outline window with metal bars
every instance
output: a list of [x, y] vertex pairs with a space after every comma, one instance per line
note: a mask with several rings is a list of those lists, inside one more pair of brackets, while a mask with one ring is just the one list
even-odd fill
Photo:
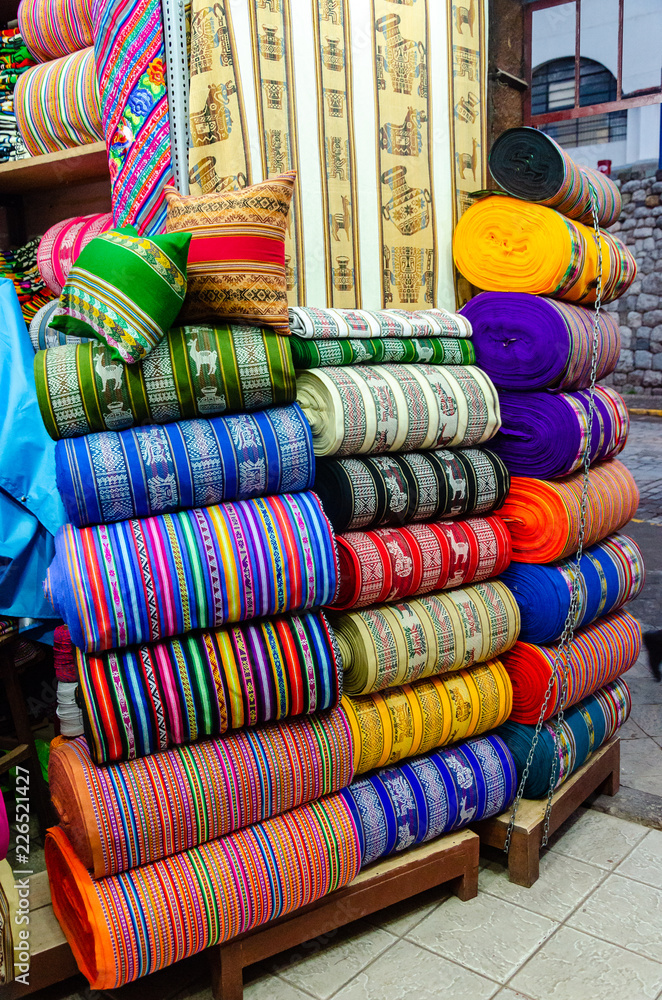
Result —
[[[538, 68], [532, 73], [531, 96], [531, 115], [541, 115], [574, 107], [575, 101], [575, 60], [572, 56], [549, 61]], [[601, 144], [625, 139], [627, 134], [627, 109], [565, 121], [548, 122], [542, 126], [543, 130], [563, 146], [575, 146]], [[617, 82], [611, 71], [597, 61], [582, 57], [580, 61], [579, 106], [601, 104], [616, 100]]]

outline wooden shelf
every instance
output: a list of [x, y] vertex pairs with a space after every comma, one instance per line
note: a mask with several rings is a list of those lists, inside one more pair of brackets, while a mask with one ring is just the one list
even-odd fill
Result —
[[105, 142], [98, 142], [72, 149], [16, 161], [0, 164], [0, 194], [18, 194], [39, 189], [49, 189], [71, 184], [107, 179], [109, 182], [109, 173]]

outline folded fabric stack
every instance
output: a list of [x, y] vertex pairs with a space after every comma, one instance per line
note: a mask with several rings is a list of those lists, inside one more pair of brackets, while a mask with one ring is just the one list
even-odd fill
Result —
[[14, 90], [20, 76], [35, 64], [35, 60], [30, 53], [18, 28], [10, 28], [0, 31], [0, 163], [24, 158], [29, 156], [19, 132], [14, 109]]
[[[519, 640], [502, 658], [513, 687], [513, 711], [503, 731], [521, 777], [551, 676], [554, 682], [546, 706], [546, 723], [524, 794], [543, 795], [549, 786], [555, 713], [574, 705], [587, 705], [569, 713], [561, 727], [557, 784], [566, 779], [627, 717], [629, 698], [622, 676], [636, 660], [640, 643], [640, 625], [621, 608], [640, 593], [645, 578], [641, 552], [631, 539], [616, 533], [636, 512], [640, 497], [630, 472], [615, 458], [625, 445], [629, 428], [627, 408], [617, 392], [600, 384], [590, 391], [592, 362], [599, 380], [614, 370], [620, 353], [620, 336], [613, 314], [599, 313], [580, 304], [594, 302], [599, 281], [604, 302], [622, 295], [636, 275], [634, 262], [615, 237], [601, 229], [602, 273], [598, 275], [597, 237], [593, 228], [592, 196], [600, 226], [612, 225], [620, 210], [620, 192], [609, 179], [577, 166], [564, 151], [537, 129], [510, 129], [494, 144], [490, 161], [493, 175], [514, 198], [491, 196], [464, 214], [456, 231], [454, 247], [457, 265], [467, 278], [486, 290], [465, 305], [461, 313], [471, 322], [477, 362], [488, 373], [498, 390], [503, 424], [491, 445], [511, 474], [510, 490], [498, 514], [511, 530], [513, 563], [501, 575], [518, 605], [522, 622]], [[570, 612], [572, 587], [578, 587], [577, 631], [567, 662], [567, 682], [564, 689], [558, 646]], [[586, 452], [591, 465], [586, 498], [584, 552], [578, 569], [576, 563], [582, 520], [583, 466]], [[604, 710], [610, 719], [587, 735], [588, 718]], [[505, 249], [511, 237], [519, 242], [517, 269]], [[528, 163], [540, 167], [533, 187]]]
[[34, 238], [22, 247], [15, 250], [8, 250], [0, 251], [0, 277], [10, 279], [13, 283], [16, 290], [26, 324], [30, 324], [36, 313], [52, 300], [52, 294], [43, 281], [37, 267], [37, 253], [40, 239]]

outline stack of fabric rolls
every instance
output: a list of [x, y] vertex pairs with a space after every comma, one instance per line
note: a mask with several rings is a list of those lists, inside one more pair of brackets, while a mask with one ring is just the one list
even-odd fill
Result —
[[[56, 445], [57, 482], [70, 522], [60, 532], [46, 587], [73, 640], [84, 735], [53, 743], [48, 778], [61, 825], [49, 833], [46, 852], [54, 906], [81, 969], [96, 989], [111, 989], [307, 903], [351, 881], [362, 865], [504, 809], [515, 794], [515, 763], [501, 738], [487, 733], [510, 715], [511, 685], [498, 657], [516, 640], [518, 610], [505, 585], [490, 580], [510, 563], [510, 535], [491, 513], [505, 499], [509, 477], [500, 459], [481, 447], [499, 427], [498, 401], [490, 380], [475, 368], [467, 321], [435, 310], [421, 315], [355, 313], [350, 320], [384, 336], [357, 337], [372, 358], [399, 360], [383, 365], [334, 365], [294, 375], [292, 338], [258, 326], [177, 326], [139, 363], [123, 364], [97, 341], [54, 346], [36, 354], [35, 374], [42, 417]], [[341, 478], [349, 467], [339, 554], [330, 520], [340, 507], [314, 470], [321, 424], [313, 411], [339, 399], [355, 409], [334, 410], [335, 448]], [[361, 677], [360, 648], [351, 626], [373, 628], [368, 602], [376, 585], [351, 567], [364, 537], [378, 557], [370, 571], [379, 576], [375, 629], [391, 620], [392, 649], [382, 644], [379, 678]], [[333, 612], [337, 635], [322, 610], [352, 591], [357, 612]], [[352, 469], [363, 464], [374, 487], [351, 497]], [[342, 697], [344, 656], [357, 649], [356, 664], [345, 673], [356, 696]], [[401, 644], [410, 636], [419, 643], [409, 654]]]
[[21, 308], [26, 324], [30, 324], [37, 313], [52, 300], [52, 294], [46, 286], [39, 272], [37, 265], [37, 255], [39, 243], [39, 238], [34, 238], [25, 245], [14, 250], [9, 250], [0, 251], [0, 277], [7, 278], [12, 281], [16, 290]]
[[24, 158], [29, 155], [20, 136], [14, 110], [14, 90], [20, 76], [36, 63], [28, 50], [17, 27], [0, 30], [0, 163]]
[[[593, 356], [595, 310], [576, 303], [595, 301], [598, 257], [591, 223], [590, 184], [596, 193], [599, 226], [609, 226], [620, 214], [620, 193], [610, 180], [579, 167], [548, 137], [534, 129], [513, 129], [495, 142], [490, 161], [492, 172], [513, 198], [494, 196], [473, 206], [458, 224], [453, 248], [461, 273], [486, 291], [469, 301], [461, 313], [472, 323], [477, 362], [490, 376], [498, 390], [503, 424], [490, 445], [511, 473], [510, 491], [499, 513], [511, 531], [513, 562], [500, 576], [515, 597], [521, 613], [521, 638], [503, 657], [513, 688], [513, 712], [499, 732], [512, 752], [521, 778], [551, 675], [556, 674], [543, 728], [524, 793], [533, 797], [546, 794], [555, 757], [559, 785], [604, 742], [611, 738], [630, 713], [629, 691], [622, 677], [639, 655], [640, 627], [622, 607], [640, 592], [644, 582], [644, 561], [635, 541], [617, 532], [635, 514], [640, 497], [630, 472], [615, 458], [626, 443], [630, 419], [623, 400], [615, 390], [597, 384], [594, 391], [594, 416], [589, 440], [590, 385]], [[602, 230], [602, 301], [608, 301], [623, 293], [634, 278], [636, 267], [616, 238]], [[601, 312], [596, 337], [596, 379], [613, 372], [620, 352], [620, 336], [613, 314]], [[577, 631], [570, 654], [567, 687], [564, 695], [556, 645], [564, 632], [574, 580], [578, 588]], [[586, 505], [584, 551], [578, 573], [575, 555], [579, 546], [584, 456], [587, 450], [591, 464]], [[513, 267], [508, 248], [514, 238], [529, 257], [530, 269]], [[572, 707], [563, 720], [556, 755], [553, 735], [557, 711]], [[540, 170], [539, 183], [530, 188], [531, 164]], [[569, 232], [572, 249], [568, 257], [564, 242]], [[549, 281], [545, 268], [559, 267]], [[536, 197], [538, 205], [517, 200]]]

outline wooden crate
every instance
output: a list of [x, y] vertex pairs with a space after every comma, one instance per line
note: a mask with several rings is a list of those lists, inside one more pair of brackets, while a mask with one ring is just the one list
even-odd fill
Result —
[[[609, 795], [615, 795], [619, 788], [620, 762], [620, 740], [616, 738], [592, 754], [589, 761], [576, 772], [553, 796], [549, 828], [550, 835], [596, 790]], [[517, 815], [508, 856], [509, 881], [527, 887], [532, 886], [539, 877], [539, 859], [547, 799], [539, 800], [522, 799]], [[478, 834], [481, 844], [503, 849], [511, 813], [510, 809], [498, 816], [471, 825]]]

